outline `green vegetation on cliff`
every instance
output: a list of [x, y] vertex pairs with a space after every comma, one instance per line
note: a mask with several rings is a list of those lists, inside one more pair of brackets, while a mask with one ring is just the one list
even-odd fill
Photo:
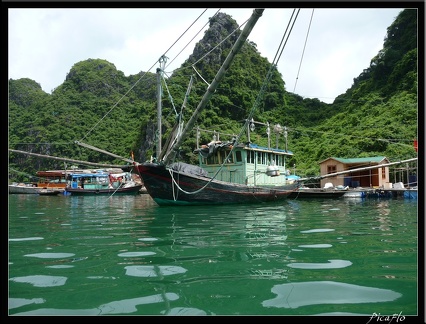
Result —
[[[387, 31], [383, 48], [371, 61], [370, 65], [355, 79], [352, 87], [336, 98], [331, 105], [315, 99], [305, 99], [287, 91], [281, 75], [275, 70], [254, 117], [255, 121], [277, 123], [288, 128], [288, 149], [295, 153], [288, 166], [296, 165], [301, 176], [319, 175], [319, 162], [331, 156], [343, 158], [377, 156], [385, 156], [394, 161], [416, 157], [412, 142], [418, 135], [418, 81], [417, 10], [408, 9], [401, 12]], [[29, 79], [9, 80], [9, 149], [98, 163], [125, 164], [111, 156], [76, 145], [74, 141], [80, 141], [124, 157], [129, 157], [132, 151], [136, 160], [143, 163], [155, 152], [156, 117], [157, 113], [156, 92], [156, 74], [142, 72], [127, 77], [111, 63], [101, 59], [91, 59], [74, 64], [64, 82], [50, 94], [45, 93], [35, 81]], [[247, 41], [197, 122], [201, 129], [215, 130], [223, 134], [237, 134], [254, 103], [270, 65], [266, 58], [261, 57], [253, 43]], [[225, 13], [210, 21], [210, 28], [184, 64], [167, 79], [167, 86], [171, 96], [163, 96], [164, 141], [176, 118], [175, 109], [180, 111], [192, 72], [189, 66], [200, 59], [209, 48], [207, 44], [217, 44], [225, 28], [228, 33], [237, 27], [236, 22]], [[9, 152], [9, 170], [20, 170], [21, 174], [9, 173], [10, 179], [25, 181], [23, 174], [34, 174], [38, 170], [65, 168], [62, 162]], [[233, 40], [229, 39], [215, 56], [197, 63], [196, 68], [206, 80], [212, 80], [221, 63], [228, 53]], [[196, 76], [184, 112], [186, 121], [206, 90], [206, 83]], [[189, 162], [197, 161], [192, 152], [196, 144], [194, 132], [183, 145], [180, 158]], [[259, 132], [255, 141], [266, 145], [266, 134]], [[201, 133], [201, 143], [210, 142], [212, 133]], [[215, 32], [218, 25], [222, 26], [221, 33]]]

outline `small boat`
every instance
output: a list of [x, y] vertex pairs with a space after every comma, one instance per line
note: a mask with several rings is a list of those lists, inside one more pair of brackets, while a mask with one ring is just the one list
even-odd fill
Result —
[[15, 182], [10, 184], [9, 185], [9, 194], [39, 194], [42, 189], [42, 188], [37, 187], [37, 183], [19, 183]]
[[[278, 142], [279, 133], [286, 137], [286, 128], [276, 124], [272, 127], [267, 123], [259, 123], [251, 117], [245, 119], [241, 134], [246, 129], [248, 138], [247, 142], [240, 142], [239, 136], [230, 136], [230, 140], [220, 141], [218, 136], [214, 135], [211, 142], [195, 149], [194, 153], [198, 154], [199, 165], [195, 165], [174, 161], [181, 145], [194, 126], [200, 112], [204, 108], [222, 80], [234, 57], [240, 50], [258, 19], [262, 16], [263, 9], [255, 9], [216, 75], [185, 127], [181, 124], [176, 124], [163, 150], [161, 150], [161, 136], [158, 136], [156, 157], [147, 162], [134, 164], [148, 193], [158, 205], [174, 205], [178, 206], [220, 204], [247, 204], [284, 201], [300, 184], [296, 181], [287, 181], [286, 159], [294, 154], [290, 151], [269, 145], [261, 146], [250, 141], [250, 131], [254, 132], [255, 124], [265, 128], [270, 144], [270, 134], [276, 132]], [[165, 56], [159, 62], [164, 65], [157, 69], [160, 80], [164, 70], [165, 63]], [[269, 72], [265, 79], [265, 84], [268, 79]], [[161, 116], [160, 107], [157, 116]], [[270, 73], [275, 68], [271, 66]], [[157, 106], [161, 107], [159, 99]], [[160, 90], [161, 84], [157, 84]]]
[[348, 192], [348, 188], [347, 187], [339, 186], [335, 186], [337, 187], [327, 188], [317, 188], [301, 187], [299, 188], [295, 191], [290, 194], [289, 198], [294, 198], [292, 199], [301, 198], [338, 198], [342, 197]]
[[131, 176], [131, 173], [125, 172], [116, 174], [100, 171], [102, 172], [84, 173], [72, 173], [68, 174], [68, 181], [71, 184], [64, 189], [68, 194], [75, 195], [138, 195], [143, 187], [143, 185], [134, 181]]
[[56, 194], [63, 193], [65, 189], [66, 185], [66, 172], [59, 170], [48, 170], [46, 171], [37, 171], [36, 175], [38, 179], [37, 182], [25, 183], [19, 183], [15, 182], [9, 185], [9, 194], [39, 194], [43, 195], [52, 194]]
[[56, 196], [63, 193], [65, 191], [61, 190], [47, 189], [39, 189], [41, 190], [37, 193], [40, 195], [45, 196]]
[[354, 190], [348, 190], [348, 191], [344, 193], [343, 197], [346, 198], [366, 198], [366, 191], [357, 189], [352, 189]]

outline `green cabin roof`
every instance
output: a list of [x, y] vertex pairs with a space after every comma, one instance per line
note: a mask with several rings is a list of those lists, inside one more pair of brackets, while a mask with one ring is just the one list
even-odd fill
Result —
[[346, 164], [353, 164], [364, 163], [362, 164], [369, 163], [379, 163], [383, 161], [383, 160], [387, 160], [387, 158], [383, 156], [377, 156], [375, 157], [355, 158], [342, 158], [332, 157], [325, 160], [321, 162], [321, 163], [329, 159], [333, 159], [339, 162]]

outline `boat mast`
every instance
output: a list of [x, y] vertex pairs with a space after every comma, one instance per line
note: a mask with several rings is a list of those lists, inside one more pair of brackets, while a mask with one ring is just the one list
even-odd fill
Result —
[[157, 135], [156, 148], [156, 154], [157, 158], [159, 158], [161, 153], [162, 147], [161, 139], [162, 131], [162, 105], [161, 101], [162, 95], [162, 86], [161, 79], [164, 72], [165, 66], [167, 59], [166, 55], [162, 55], [159, 60], [160, 66], [157, 70], [157, 132], [156, 137]]
[[207, 89], [207, 90], [199, 104], [179, 137], [171, 149], [164, 157], [162, 161], [165, 165], [169, 164], [175, 157], [181, 145], [185, 139], [188, 133], [193, 127], [201, 111], [206, 105], [216, 90], [219, 83], [223, 78], [234, 58], [241, 48], [252, 30], [258, 19], [262, 16], [264, 9], [254, 9], [252, 14], [244, 28], [221, 67], [217, 73], [214, 79]]

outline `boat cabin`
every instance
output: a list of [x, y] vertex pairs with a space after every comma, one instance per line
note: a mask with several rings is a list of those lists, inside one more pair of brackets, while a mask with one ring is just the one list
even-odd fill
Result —
[[94, 190], [107, 189], [112, 188], [112, 185], [110, 188], [110, 182], [109, 173], [99, 172], [101, 173], [72, 173], [68, 175], [68, 179], [70, 183], [71, 188], [94, 189]]
[[351, 170], [354, 169], [359, 169], [358, 171], [350, 172], [332, 177], [321, 179], [321, 187], [323, 188], [326, 183], [332, 183], [335, 187], [341, 185], [346, 187], [347, 186], [354, 188], [361, 187], [367, 187], [376, 188], [381, 187], [386, 189], [392, 187], [389, 178], [389, 167], [387, 166], [362, 170], [365, 168], [389, 163], [389, 161], [386, 157], [380, 156], [375, 157], [357, 158], [341, 158], [331, 157], [320, 162], [320, 168], [321, 176], [333, 173]]
[[37, 175], [38, 180], [36, 184], [37, 187], [42, 188], [46, 188], [63, 189], [67, 186], [66, 173], [65, 171], [48, 170], [46, 171], [37, 171], [36, 175]]
[[119, 187], [124, 183], [126, 183], [132, 180], [132, 176], [130, 172], [125, 172], [115, 173], [111, 172], [97, 171], [99, 172], [88, 173], [90, 172], [83, 173], [81, 172], [68, 174], [68, 179], [71, 188], [94, 189], [94, 190], [109, 189], [113, 188], [115, 189]]
[[282, 186], [290, 181], [286, 178], [291, 174], [286, 168], [286, 158], [294, 154], [290, 151], [259, 146], [251, 143], [239, 144], [234, 147], [232, 142], [211, 141], [208, 145], [204, 145], [200, 148], [194, 151], [194, 153], [199, 153], [199, 166], [208, 172], [208, 176], [224, 181], [252, 186], [270, 185]]

